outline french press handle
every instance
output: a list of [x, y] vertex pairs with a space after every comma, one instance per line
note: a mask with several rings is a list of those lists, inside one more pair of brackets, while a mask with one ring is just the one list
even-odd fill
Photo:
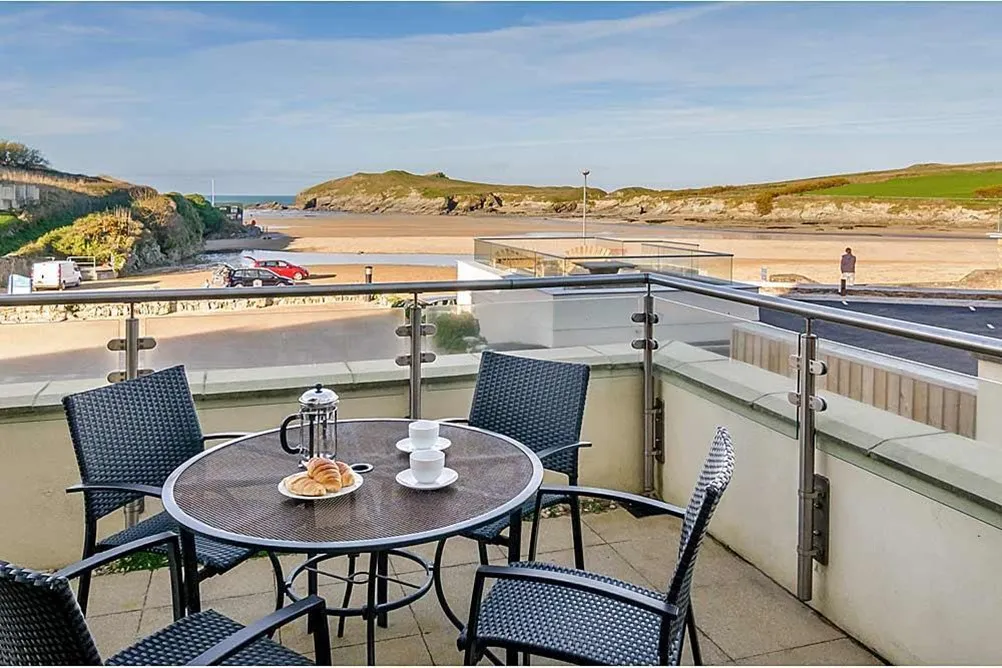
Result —
[[298, 447], [294, 448], [289, 446], [287, 435], [288, 428], [291, 423], [300, 418], [299, 414], [292, 414], [285, 418], [281, 425], [280, 432], [280, 441], [283, 449], [290, 454], [300, 454], [300, 451]]

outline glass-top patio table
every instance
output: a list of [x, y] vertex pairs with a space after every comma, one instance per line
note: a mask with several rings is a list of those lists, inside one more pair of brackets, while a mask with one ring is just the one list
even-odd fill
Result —
[[[338, 421], [338, 460], [351, 464], [370, 463], [374, 469], [361, 475], [365, 482], [348, 496], [312, 501], [299, 501], [285, 497], [277, 490], [280, 479], [297, 471], [299, 458], [282, 450], [277, 429], [242, 437], [203, 452], [179, 467], [168, 479], [162, 491], [165, 510], [182, 526], [182, 550], [192, 555], [192, 532], [235, 544], [279, 552], [302, 553], [311, 557], [287, 577], [284, 594], [296, 600], [295, 579], [307, 571], [310, 591], [315, 592], [320, 562], [344, 554], [351, 558], [348, 577], [339, 579], [368, 586], [367, 606], [357, 609], [328, 607], [329, 614], [341, 617], [361, 616], [367, 619], [367, 654], [370, 665], [374, 663], [375, 623], [385, 624], [386, 612], [406, 605], [427, 593], [436, 577], [426, 560], [401, 548], [441, 540], [510, 514], [519, 527], [522, 505], [535, 494], [542, 481], [543, 469], [539, 458], [525, 446], [508, 437], [463, 425], [443, 423], [439, 434], [453, 443], [446, 451], [446, 465], [460, 475], [449, 487], [431, 491], [409, 489], [396, 482], [396, 475], [409, 467], [408, 455], [394, 445], [408, 435], [408, 419], [361, 419]], [[387, 559], [390, 554], [417, 562], [423, 567], [426, 580], [409, 595], [393, 601], [386, 601]], [[354, 555], [370, 553], [368, 574], [354, 573]], [[186, 584], [190, 603], [198, 609], [197, 583]], [[455, 621], [439, 586], [438, 594], [448, 615]]]

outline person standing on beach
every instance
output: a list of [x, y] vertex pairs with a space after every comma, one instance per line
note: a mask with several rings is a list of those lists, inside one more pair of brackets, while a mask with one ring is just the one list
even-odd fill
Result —
[[840, 261], [841, 281], [841, 286], [840, 293], [845, 294], [845, 287], [854, 285], [856, 262], [857, 257], [853, 255], [851, 248], [847, 247]]

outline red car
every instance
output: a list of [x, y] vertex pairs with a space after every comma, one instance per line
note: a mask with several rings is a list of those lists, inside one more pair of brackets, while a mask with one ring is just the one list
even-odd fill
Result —
[[281, 276], [298, 281], [305, 279], [309, 276], [309, 272], [306, 268], [292, 264], [283, 260], [258, 260], [253, 258], [249, 258], [253, 263], [252, 267], [268, 269]]

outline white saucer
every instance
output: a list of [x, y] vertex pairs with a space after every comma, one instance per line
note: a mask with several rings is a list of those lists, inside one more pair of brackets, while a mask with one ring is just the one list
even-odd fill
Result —
[[353, 476], [355, 481], [353, 485], [343, 488], [339, 492], [333, 493], [328, 493], [322, 496], [307, 496], [295, 494], [286, 488], [286, 481], [296, 476], [306, 475], [304, 471], [287, 476], [280, 481], [278, 485], [278, 489], [281, 494], [287, 497], [299, 500], [314, 501], [330, 499], [335, 498], [349, 494], [361, 487], [364, 481], [361, 475], [353, 471]]
[[431, 483], [420, 483], [415, 480], [412, 472], [409, 468], [397, 474], [396, 481], [400, 484], [411, 489], [422, 490], [434, 490], [443, 488], [449, 486], [459, 478], [458, 473], [452, 469], [445, 467], [437, 480]]
[[[406, 453], [410, 453], [414, 451], [414, 448], [409, 437], [397, 441], [396, 445], [397, 449]], [[443, 437], [438, 437], [435, 443], [431, 449], [444, 450], [451, 446], [451, 441]]]

